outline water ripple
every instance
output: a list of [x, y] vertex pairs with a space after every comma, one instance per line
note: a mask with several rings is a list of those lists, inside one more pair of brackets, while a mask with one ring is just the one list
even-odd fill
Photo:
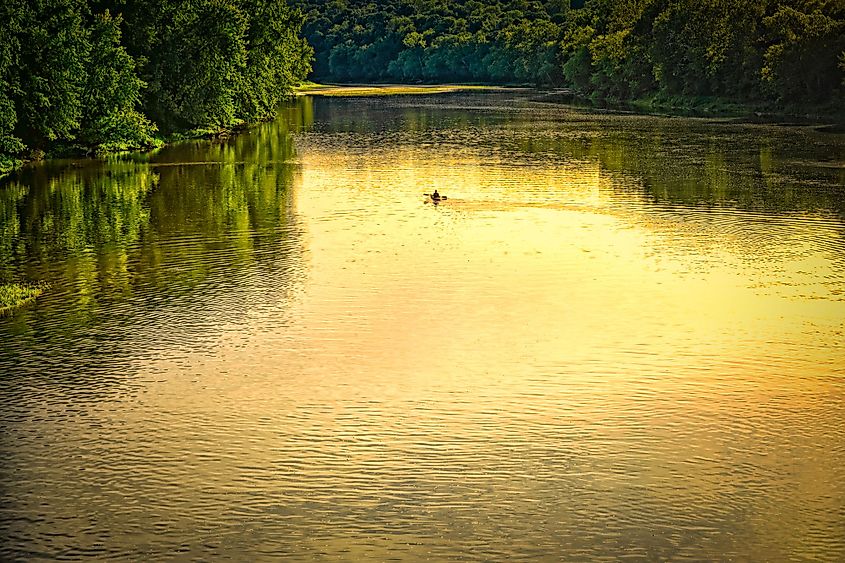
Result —
[[[297, 114], [225, 143], [193, 143], [64, 175], [41, 195], [62, 192], [50, 218], [9, 221], [15, 245], [0, 245], [0, 271], [44, 277], [52, 287], [38, 302], [0, 321], [0, 559], [341, 559], [746, 560], [843, 559], [845, 452], [845, 262], [839, 169], [823, 155], [841, 154], [841, 142], [799, 131], [642, 116], [599, 114], [533, 104], [521, 94], [443, 98], [309, 102], [313, 123]], [[102, 197], [87, 216], [108, 218], [117, 230], [95, 222], [62, 223], [62, 204], [82, 192]], [[436, 188], [450, 198], [435, 206], [424, 195]], [[37, 183], [13, 194], [41, 193]], [[60, 223], [68, 236], [48, 236]]]

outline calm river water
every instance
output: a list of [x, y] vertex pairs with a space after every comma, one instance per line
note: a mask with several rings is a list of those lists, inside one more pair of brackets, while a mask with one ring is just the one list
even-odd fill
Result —
[[[532, 101], [529, 92], [356, 99], [302, 98], [269, 123], [226, 141], [180, 143], [153, 154], [94, 161], [56, 162], [28, 170], [0, 184], [0, 282], [45, 280], [51, 287], [36, 303], [0, 320], [0, 560], [96, 557], [127, 560], [385, 559], [710, 560], [839, 560], [845, 552], [845, 136], [795, 128], [593, 112]], [[435, 206], [422, 195], [436, 189], [449, 199]]]

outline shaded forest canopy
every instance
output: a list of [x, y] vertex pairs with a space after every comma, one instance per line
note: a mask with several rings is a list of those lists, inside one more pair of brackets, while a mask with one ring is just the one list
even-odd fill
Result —
[[154, 135], [197, 128], [224, 128], [273, 116], [281, 99], [308, 74], [312, 51], [299, 35], [303, 17], [283, 0], [1, 0], [0, 9], [0, 174], [28, 151], [38, 151], [63, 145], [91, 151], [104, 151], [149, 146], [157, 142]]
[[831, 104], [842, 98], [845, 73], [845, 3], [841, 0], [585, 0], [381, 0], [292, 0], [307, 16], [303, 34], [315, 50], [314, 73], [317, 78], [338, 81], [394, 81], [510, 83], [573, 87], [585, 94], [621, 100], [653, 95], [716, 96], [740, 100], [803, 105]]

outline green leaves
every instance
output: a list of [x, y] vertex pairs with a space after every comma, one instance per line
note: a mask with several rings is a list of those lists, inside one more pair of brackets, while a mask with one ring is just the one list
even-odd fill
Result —
[[162, 22], [160, 41], [153, 52], [149, 53], [150, 91], [148, 107], [153, 118], [169, 131], [185, 128], [202, 126], [227, 127], [235, 123], [236, 113], [235, 99], [247, 57], [245, 37], [248, 23], [247, 19], [234, 3], [228, 0], [192, 0], [183, 2], [178, 6], [170, 22]]
[[82, 101], [86, 59], [91, 49], [83, 19], [88, 9], [80, 0], [36, 0], [31, 2], [20, 2], [13, 9], [19, 15], [21, 23], [18, 33], [19, 49], [18, 56], [19, 66], [9, 72], [18, 120], [17, 130], [27, 144], [41, 149], [48, 141], [72, 139], [82, 120]]
[[83, 99], [84, 116], [78, 139], [98, 152], [104, 152], [151, 146], [154, 142], [153, 136], [157, 127], [135, 109], [140, 102], [141, 92], [145, 85], [136, 74], [135, 62], [120, 44], [120, 16], [113, 18], [108, 10], [94, 17], [90, 32], [91, 51], [86, 64], [87, 71]]
[[19, 36], [22, 14], [19, 7], [11, 2], [5, 3], [0, 3], [0, 35], [3, 39], [0, 43], [0, 175], [9, 171], [17, 162], [16, 156], [24, 150], [24, 146], [20, 139], [14, 133], [18, 121], [14, 97], [14, 85], [12, 72], [19, 64], [20, 49]]
[[638, 0], [588, 0], [584, 9], [569, 12], [563, 45], [563, 73], [569, 84], [585, 92], [613, 98], [624, 99], [656, 93], [664, 96], [717, 97], [747, 101], [778, 101], [782, 104], [806, 105], [832, 103], [842, 96], [843, 69], [837, 59], [845, 49], [845, 5], [839, 0]]
[[764, 19], [764, 26], [769, 44], [764, 54], [764, 64], [761, 71], [762, 78], [781, 97], [823, 101], [832, 91], [841, 90], [845, 76], [840, 60], [845, 52], [845, 6], [837, 2], [807, 3], [799, 10], [789, 6], [779, 6], [774, 14]]
[[243, 9], [249, 17], [245, 40], [247, 54], [236, 97], [237, 113], [245, 119], [265, 119], [273, 117], [281, 100], [292, 92], [292, 87], [302, 81], [310, 70], [310, 60], [314, 51], [297, 35], [303, 20], [300, 12], [289, 9], [284, 0], [243, 0]]
[[37, 286], [33, 287], [25, 286], [17, 284], [0, 284], [0, 315], [7, 313], [13, 309], [24, 305], [32, 301], [42, 294], [45, 288]]
[[282, 98], [309, 73], [312, 50], [298, 35], [303, 17], [281, 0], [4, 0], [0, 5], [0, 139], [0, 171], [8, 169], [27, 148], [43, 150], [60, 143], [99, 152], [145, 147], [158, 143], [153, 137], [159, 128], [167, 132], [190, 128], [226, 128], [238, 123], [271, 117]]
[[132, 14], [128, 27], [142, 27], [151, 16], [156, 21], [154, 34], [141, 35], [138, 42], [129, 46], [145, 61], [143, 74], [149, 85], [144, 104], [148, 114], [167, 132], [196, 127], [227, 128], [237, 123], [271, 117], [282, 98], [291, 93], [292, 87], [302, 81], [310, 70], [311, 49], [298, 35], [303, 19], [300, 13], [290, 9], [283, 0], [159, 0], [152, 14], [140, 10], [141, 0], [127, 0], [127, 14]]
[[561, 19], [568, 10], [568, 2], [522, 0], [511, 2], [500, 0], [445, 2], [441, 0], [391, 0], [377, 3], [325, 2], [317, 0], [294, 0], [308, 15], [305, 33], [315, 49], [315, 73], [319, 77], [342, 81], [457, 81], [553, 84], [560, 79], [559, 48], [560, 26], [550, 18]]

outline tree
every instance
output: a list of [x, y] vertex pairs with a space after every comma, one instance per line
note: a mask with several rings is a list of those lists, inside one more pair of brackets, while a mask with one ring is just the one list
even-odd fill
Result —
[[821, 4], [824, 11], [818, 8], [818, 3], [808, 3], [800, 10], [785, 5], [779, 6], [774, 14], [765, 18], [764, 23], [770, 44], [763, 55], [765, 63], [762, 69], [762, 77], [783, 101], [825, 101], [842, 92], [841, 87], [845, 75], [838, 59], [845, 51], [845, 7], [841, 3], [831, 2]]
[[240, 116], [249, 119], [265, 119], [273, 116], [283, 97], [290, 94], [293, 86], [304, 78], [309, 71], [313, 49], [297, 34], [303, 23], [301, 12], [289, 9], [284, 0], [241, 0], [240, 9], [248, 18], [245, 42], [247, 50], [243, 75], [237, 97], [237, 111]]
[[236, 122], [236, 96], [241, 88], [241, 80], [247, 57], [245, 38], [248, 22], [246, 17], [231, 0], [188, 0], [179, 5], [170, 24], [162, 30], [158, 51], [149, 54], [150, 73], [148, 107], [149, 114], [167, 131], [198, 126], [228, 127]]
[[70, 140], [79, 127], [82, 116], [82, 101], [87, 58], [90, 48], [87, 31], [84, 26], [83, 15], [88, 10], [82, 0], [12, 0], [13, 10], [21, 15], [18, 38], [19, 52], [17, 69], [12, 70], [10, 83], [17, 119], [16, 133], [27, 145], [45, 149], [48, 142], [59, 139]]
[[86, 61], [86, 80], [82, 99], [83, 115], [78, 140], [99, 150], [125, 149], [152, 145], [156, 127], [136, 109], [140, 101], [141, 92], [145, 85], [136, 74], [135, 62], [120, 44], [120, 16], [113, 18], [108, 11], [94, 17], [90, 33], [91, 52]]
[[443, 0], [388, 0], [376, 3], [309, 0], [293, 0], [306, 13], [305, 34], [315, 49], [315, 77], [338, 81], [391, 79], [409, 81], [479, 80], [488, 81], [551, 84], [561, 80], [557, 40], [561, 30], [550, 18], [547, 7], [560, 19], [569, 10], [562, 1], [519, 0], [512, 2], [501, 0], [470, 0], [466, 2], [447, 2]]
[[7, 171], [27, 148], [43, 150], [58, 147], [104, 151], [152, 146], [158, 125], [166, 132], [195, 127], [228, 127], [237, 123], [270, 117], [283, 97], [309, 72], [312, 50], [298, 35], [303, 19], [299, 12], [288, 8], [284, 0], [4, 0], [0, 8], [0, 173]]
[[15, 162], [17, 157], [25, 148], [20, 138], [14, 135], [18, 119], [13, 92], [18, 90], [15, 82], [17, 78], [14, 74], [14, 70], [18, 68], [20, 55], [20, 38], [23, 3], [10, 1], [0, 4], [0, 37], [5, 38], [0, 44], [0, 174], [9, 170]]

